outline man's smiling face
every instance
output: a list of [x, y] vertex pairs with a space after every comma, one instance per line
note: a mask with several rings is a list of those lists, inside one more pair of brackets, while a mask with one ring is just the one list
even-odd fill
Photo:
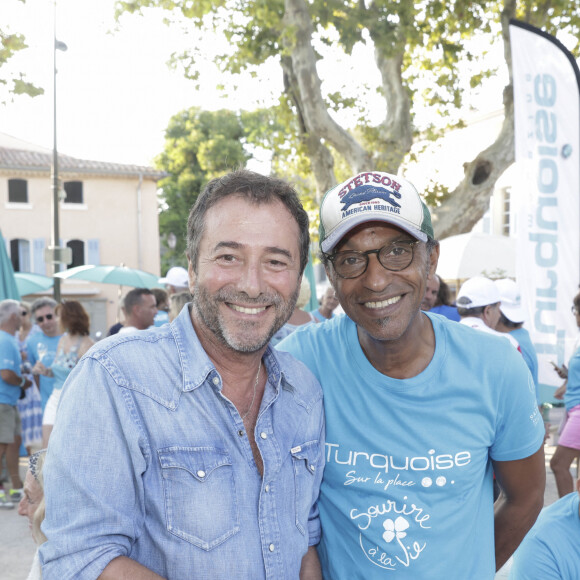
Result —
[[[362, 333], [375, 340], [384, 341], [397, 340], [404, 337], [416, 319], [425, 293], [427, 276], [435, 271], [439, 251], [434, 249], [430, 254], [425, 243], [419, 243], [415, 248], [412, 262], [406, 269], [396, 272], [385, 269], [379, 262], [376, 254], [369, 255], [369, 263], [365, 272], [358, 277], [351, 279], [340, 278], [334, 271], [332, 264], [328, 265], [327, 272], [345, 313], [356, 323]], [[352, 250], [364, 252], [381, 248], [394, 242], [413, 240], [411, 235], [398, 228], [383, 222], [367, 222], [347, 233], [336, 247], [336, 252]]]
[[280, 201], [260, 204], [251, 203], [239, 195], [232, 195], [222, 200], [207, 211], [200, 245], [198, 263], [195, 269], [189, 264], [190, 287], [193, 297], [192, 317], [195, 328], [208, 336], [208, 332], [223, 345], [237, 352], [255, 352], [264, 347], [273, 335], [289, 318], [294, 308], [300, 284], [299, 229], [295, 219]]

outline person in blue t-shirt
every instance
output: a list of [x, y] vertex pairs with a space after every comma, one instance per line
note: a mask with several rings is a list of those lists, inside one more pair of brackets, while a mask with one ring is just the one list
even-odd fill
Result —
[[[428, 279], [426, 293], [422, 302], [421, 309], [424, 311], [440, 314], [451, 320], [459, 322], [460, 318], [457, 307], [450, 304], [450, 294], [449, 285], [436, 274]], [[435, 296], [432, 295], [435, 288]]]
[[[556, 367], [557, 372], [567, 377], [565, 383], [555, 391], [554, 398], [564, 400], [566, 411], [566, 420], [559, 437], [556, 450], [550, 461], [550, 465], [555, 477], [558, 491], [560, 497], [572, 492], [574, 483], [569, 469], [576, 458], [580, 456], [580, 347], [577, 347], [569, 360], [568, 369]], [[573, 299], [572, 312], [580, 330], [580, 291]]]
[[159, 288], [152, 288], [151, 290], [156, 300], [157, 313], [155, 315], [153, 323], [153, 327], [159, 327], [170, 322], [169, 317], [169, 296], [166, 290]]
[[[9, 299], [0, 302], [0, 466], [5, 455], [13, 491], [22, 491], [22, 483], [18, 470], [17, 453], [12, 458], [9, 448], [15, 444], [19, 447], [19, 442], [21, 429], [19, 416], [17, 408], [17, 402], [21, 394], [21, 389], [28, 389], [33, 383], [21, 373], [21, 357], [15, 335], [21, 324], [21, 309], [18, 301]], [[0, 508], [11, 508], [15, 506], [0, 485]]]
[[521, 297], [515, 281], [505, 277], [505, 279], [496, 280], [495, 284], [499, 291], [501, 300], [500, 307], [500, 318], [494, 330], [512, 335], [518, 342], [525, 362], [529, 369], [533, 379], [536, 391], [536, 398], [539, 406], [540, 405], [538, 388], [538, 361], [537, 354], [529, 333], [523, 326], [525, 318], [525, 313], [521, 303]]
[[49, 369], [53, 362], [61, 335], [57, 317], [55, 313], [56, 301], [47, 297], [36, 299], [31, 306], [32, 318], [41, 330], [28, 338], [26, 344], [28, 359], [32, 366], [32, 371], [39, 386], [43, 411], [52, 392], [54, 379], [50, 374]]
[[[542, 419], [535, 402], [534, 388], [520, 353], [501, 337], [480, 332], [437, 315], [420, 312], [428, 275], [435, 274], [439, 253], [428, 210], [412, 184], [399, 177], [376, 171], [361, 173], [327, 192], [320, 207], [320, 245], [326, 272], [346, 315], [296, 331], [278, 345], [305, 363], [323, 385], [326, 422], [326, 462], [319, 504], [323, 535], [318, 549], [324, 576], [333, 580], [448, 579], [490, 580], [511, 555], [534, 522], [542, 506], [545, 483]], [[504, 492], [494, 507], [492, 493], [493, 470]]]
[[320, 300], [320, 304], [319, 308], [312, 311], [311, 314], [317, 322], [323, 322], [334, 317], [335, 315], [334, 311], [340, 305], [332, 287], [328, 287]]
[[543, 510], [538, 519], [515, 553], [509, 579], [514, 580], [579, 580], [580, 573], [580, 479], [576, 483], [577, 490], [565, 496]]

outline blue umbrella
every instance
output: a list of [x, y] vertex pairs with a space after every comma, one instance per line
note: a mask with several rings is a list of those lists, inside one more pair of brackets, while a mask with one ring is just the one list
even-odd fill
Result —
[[11, 299], [20, 300], [20, 295], [15, 280], [13, 267], [10, 259], [6, 251], [6, 246], [0, 230], [0, 300]]
[[52, 277], [31, 273], [24, 273], [17, 272], [14, 275], [19, 293], [22, 296], [33, 294], [47, 290], [53, 287], [54, 281]]
[[158, 281], [160, 276], [133, 268], [129, 268], [123, 265], [118, 266], [98, 265], [83, 265], [66, 270], [55, 274], [55, 276], [64, 280], [75, 279], [111, 284], [123, 286], [153, 288], [154, 287], [163, 287]]

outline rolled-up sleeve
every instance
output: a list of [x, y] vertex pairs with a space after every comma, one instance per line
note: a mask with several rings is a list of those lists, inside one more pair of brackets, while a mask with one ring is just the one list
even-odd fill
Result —
[[139, 535], [144, 519], [144, 493], [141, 475], [145, 471], [147, 460], [142, 448], [142, 438], [130, 404], [130, 393], [120, 388], [110, 366], [89, 357], [83, 359], [72, 372], [65, 386], [43, 472], [46, 504], [46, 517], [41, 528], [49, 540], [40, 547], [40, 557], [43, 568], [43, 578], [63, 580], [97, 578], [112, 559], [129, 554], [132, 544]]

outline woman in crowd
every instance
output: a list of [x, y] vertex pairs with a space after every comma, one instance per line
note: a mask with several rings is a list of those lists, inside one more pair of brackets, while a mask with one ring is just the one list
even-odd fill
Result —
[[[45, 515], [45, 506], [43, 486], [42, 469], [44, 463], [46, 448], [33, 454], [29, 459], [29, 469], [26, 476], [24, 487], [24, 494], [19, 504], [18, 509], [18, 514], [28, 518], [32, 535], [37, 545], [44, 543], [46, 539], [40, 528]], [[27, 580], [40, 580], [42, 577], [37, 549]]]
[[[560, 435], [557, 448], [551, 460], [550, 465], [554, 474], [560, 498], [572, 492], [574, 488], [574, 482], [570, 470], [573, 460], [580, 455], [580, 347], [577, 342], [577, 347], [569, 362], [567, 372], [567, 380], [554, 394], [555, 398], [564, 400], [567, 415], [565, 424]], [[575, 317], [577, 325], [580, 329], [580, 293], [578, 293], [573, 300], [572, 312]], [[558, 368], [561, 377], [564, 371]]]
[[29, 455], [31, 454], [31, 449], [40, 447], [42, 440], [42, 406], [40, 393], [31, 373], [31, 366], [28, 360], [28, 354], [26, 348], [26, 342], [29, 336], [40, 331], [37, 325], [32, 322], [30, 314], [30, 304], [26, 302], [20, 302], [21, 312], [21, 326], [16, 335], [17, 340], [22, 359], [22, 374], [27, 378], [33, 382], [32, 387], [24, 390], [22, 396], [17, 403], [22, 425], [22, 442]]
[[43, 418], [43, 446], [46, 447], [54, 425], [58, 405], [65, 380], [80, 359], [95, 342], [89, 337], [90, 323], [89, 316], [81, 304], [77, 301], [66, 301], [56, 307], [55, 311], [60, 320], [61, 329], [64, 333], [57, 346], [57, 353], [50, 368], [41, 369], [42, 374], [54, 377], [54, 386], [53, 391], [47, 402]]

